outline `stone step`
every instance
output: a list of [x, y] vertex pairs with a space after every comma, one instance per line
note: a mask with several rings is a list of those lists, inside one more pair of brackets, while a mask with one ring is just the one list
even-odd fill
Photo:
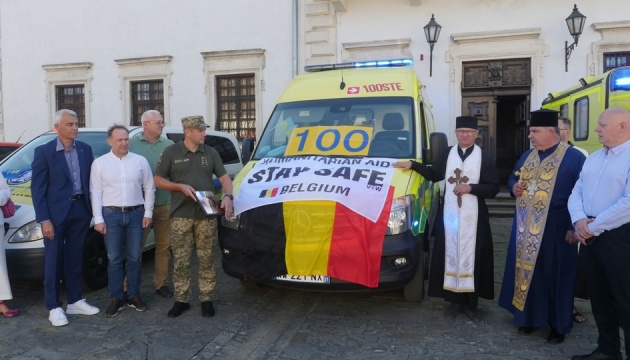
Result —
[[494, 209], [490, 208], [489, 211], [489, 216], [495, 218], [506, 218], [510, 217], [510, 218], [514, 216], [514, 211], [513, 209], [509, 210], [505, 209]]
[[489, 215], [492, 217], [509, 217], [513, 216], [515, 205], [515, 199], [505, 190], [500, 191], [494, 199], [487, 199], [486, 201], [489, 211]]

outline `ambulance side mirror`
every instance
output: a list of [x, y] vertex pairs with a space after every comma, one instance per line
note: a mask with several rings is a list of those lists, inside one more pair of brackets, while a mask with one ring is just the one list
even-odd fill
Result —
[[252, 137], [253, 138], [244, 138], [241, 145], [242, 151], [241, 149], [242, 163], [245, 165], [250, 159], [253, 153], [254, 148], [256, 139]]
[[448, 140], [446, 134], [439, 132], [435, 132], [430, 134], [429, 143], [429, 149], [425, 149], [426, 151], [423, 158], [423, 163], [430, 164], [438, 158], [438, 156], [448, 148]]

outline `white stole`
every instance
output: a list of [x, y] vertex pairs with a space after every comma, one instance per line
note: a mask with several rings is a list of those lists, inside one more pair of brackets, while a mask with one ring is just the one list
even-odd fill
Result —
[[460, 179], [466, 176], [469, 180], [464, 184], [479, 184], [481, 161], [481, 149], [475, 145], [471, 154], [463, 162], [458, 153], [458, 145], [454, 145], [451, 149], [448, 157], [445, 176], [444, 214], [443, 218], [445, 233], [445, 268], [443, 289], [455, 292], [474, 292], [474, 274], [475, 252], [478, 212], [478, 197], [467, 193], [461, 196], [461, 209], [458, 205], [458, 197], [453, 193], [454, 187], [458, 184], [449, 182], [449, 178], [456, 178], [455, 169], [461, 169]]

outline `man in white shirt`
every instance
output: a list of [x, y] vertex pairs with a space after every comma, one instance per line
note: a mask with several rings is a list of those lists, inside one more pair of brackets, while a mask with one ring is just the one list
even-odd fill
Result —
[[[588, 291], [590, 296], [592, 311], [598, 330], [598, 346], [592, 353], [573, 356], [572, 359], [622, 359], [621, 350], [621, 337], [625, 340], [626, 357], [630, 356], [630, 266], [630, 200], [630, 112], [621, 108], [609, 108], [600, 115], [595, 131], [604, 148], [597, 151], [587, 158], [580, 175], [568, 200], [568, 209], [575, 228], [575, 238], [581, 242], [586, 261]], [[620, 335], [619, 327], [623, 329], [624, 337]]]
[[125, 273], [125, 262], [128, 285], [128, 306], [139, 311], [147, 311], [147, 306], [140, 297], [142, 241], [144, 229], [151, 226], [155, 193], [155, 188], [151, 169], [146, 158], [128, 151], [129, 137], [129, 130], [121, 125], [114, 125], [108, 129], [108, 143], [113, 150], [93, 161], [91, 169], [90, 183], [92, 208], [94, 219], [94, 229], [104, 235], [108, 258], [108, 284], [111, 300], [105, 312], [105, 317], [114, 317], [123, 307], [123, 281]]

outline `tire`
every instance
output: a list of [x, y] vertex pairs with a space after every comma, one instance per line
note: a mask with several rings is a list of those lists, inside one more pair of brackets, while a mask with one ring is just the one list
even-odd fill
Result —
[[423, 257], [424, 269], [424, 279], [427, 280], [429, 279], [429, 275], [430, 255], [428, 251], [424, 251], [422, 252], [424, 259]]
[[427, 219], [422, 237], [423, 244], [422, 245], [422, 251], [421, 256], [423, 257], [424, 273], [424, 279], [427, 280], [429, 279], [429, 269], [431, 261], [431, 244], [434, 244], [435, 237], [432, 235], [433, 231], [433, 224]]
[[423, 301], [424, 297], [425, 264], [426, 262], [425, 256], [425, 252], [421, 250], [419, 258], [420, 263], [418, 263], [416, 272], [414, 276], [410, 282], [405, 285], [403, 290], [404, 296], [405, 301], [412, 302], [419, 302]]
[[107, 267], [108, 263], [107, 252], [104, 243], [104, 239], [102, 235], [94, 231], [89, 234], [84, 247], [83, 270], [83, 277], [85, 285], [92, 290], [97, 290], [106, 286], [108, 282]]

